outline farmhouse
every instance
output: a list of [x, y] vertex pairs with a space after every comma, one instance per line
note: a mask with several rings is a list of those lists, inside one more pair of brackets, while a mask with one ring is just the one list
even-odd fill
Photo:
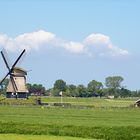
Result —
[[135, 102], [135, 107], [140, 107], [140, 99]]

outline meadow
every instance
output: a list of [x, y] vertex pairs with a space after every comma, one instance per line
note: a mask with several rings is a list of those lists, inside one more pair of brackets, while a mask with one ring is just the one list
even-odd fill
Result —
[[[63, 98], [63, 102], [67, 103], [71, 103], [73, 105], [91, 106], [93, 107], [80, 108], [72, 107], [68, 108], [51, 106], [39, 106], [35, 105], [31, 106], [27, 105], [0, 105], [0, 139], [11, 136], [18, 140], [19, 139], [14, 137], [23, 137], [28, 140], [30, 135], [30, 139], [35, 138], [38, 140], [39, 137], [45, 139], [49, 140], [49, 136], [53, 140], [57, 139], [57, 137], [63, 140], [63, 138], [67, 140], [72, 138], [73, 140], [92, 139], [117, 140], [123, 139], [124, 140], [140, 140], [140, 118], [139, 120], [140, 113], [140, 109], [132, 107], [135, 99], [108, 99], [86, 98]], [[43, 102], [49, 103], [54, 104], [52, 103], [60, 102], [60, 98], [42, 98]]]
[[0, 140], [4, 140], [2, 139], [6, 140], [10, 140], [8, 139], [13, 140], [90, 140], [92, 139], [83, 138], [79, 138], [75, 137], [77, 138], [72, 137], [62, 136], [56, 136], [42, 135], [26, 135], [12, 134], [0, 134]]
[[[122, 98], [114, 99], [98, 98], [78, 98], [68, 97], [64, 97], [66, 98], [62, 98], [62, 102], [65, 103], [70, 103], [72, 105], [77, 105], [90, 107], [103, 108], [121, 107], [121, 108], [124, 107], [129, 107], [134, 105], [134, 102], [139, 98]], [[43, 96], [42, 101], [42, 102], [46, 102], [51, 104], [52, 103], [59, 103], [61, 102], [61, 98], [59, 97], [54, 97], [44, 98]]]

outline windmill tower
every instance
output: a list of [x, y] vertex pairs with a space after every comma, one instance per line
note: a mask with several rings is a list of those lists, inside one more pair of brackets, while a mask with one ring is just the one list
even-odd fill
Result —
[[16, 66], [19, 61], [25, 52], [25, 48], [22, 52], [11, 67], [9, 66], [8, 61], [7, 61], [5, 56], [2, 50], [1, 53], [1, 54], [5, 64], [8, 70], [8, 72], [4, 78], [0, 81], [0, 85], [2, 84], [5, 79], [9, 76], [9, 82], [7, 87], [6, 96], [8, 98], [27, 98], [28, 92], [27, 88], [26, 87], [26, 77], [27, 73], [24, 69], [17, 67]]

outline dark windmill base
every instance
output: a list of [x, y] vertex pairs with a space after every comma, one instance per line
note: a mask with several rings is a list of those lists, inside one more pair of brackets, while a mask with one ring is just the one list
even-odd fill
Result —
[[7, 92], [6, 94], [6, 98], [21, 98], [25, 99], [23, 98], [28, 98], [28, 93], [26, 92], [22, 92], [15, 94], [16, 93]]

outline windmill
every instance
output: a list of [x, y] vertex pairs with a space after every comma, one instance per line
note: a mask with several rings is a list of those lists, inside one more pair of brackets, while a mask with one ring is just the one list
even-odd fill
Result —
[[9, 81], [6, 92], [6, 97], [9, 98], [27, 98], [28, 92], [27, 88], [26, 87], [26, 78], [27, 72], [23, 69], [19, 67], [16, 67], [17, 64], [25, 52], [25, 48], [16, 60], [10, 68], [10, 64], [9, 66], [8, 62], [5, 55], [4, 56], [4, 52], [2, 50], [1, 53], [2, 57], [6, 66], [8, 70], [8, 72], [5, 76], [0, 82], [0, 85], [2, 85], [2, 84], [7, 77], [9, 76]]

